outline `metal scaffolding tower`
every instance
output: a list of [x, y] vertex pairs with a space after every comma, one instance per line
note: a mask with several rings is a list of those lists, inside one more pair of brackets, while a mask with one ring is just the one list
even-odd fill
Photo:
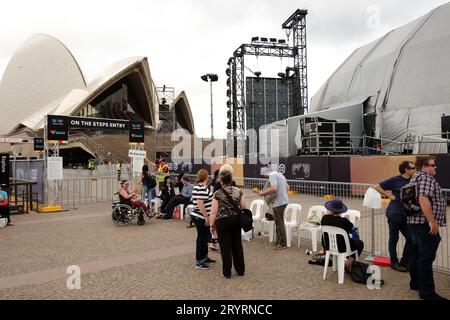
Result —
[[[228, 61], [228, 67], [226, 73], [228, 77], [227, 82], [228, 89], [226, 95], [230, 98], [227, 102], [227, 116], [229, 120], [227, 126], [228, 132], [228, 139], [233, 139], [233, 152], [235, 157], [242, 156], [243, 150], [242, 149], [245, 144], [246, 131], [245, 116], [246, 101], [245, 92], [245, 55], [276, 57], [282, 58], [284, 57], [293, 58], [294, 62], [294, 67], [287, 67], [285, 76], [292, 78], [294, 83], [293, 90], [294, 115], [301, 115], [307, 112], [308, 108], [306, 44], [306, 20], [307, 10], [302, 10], [298, 9], [282, 24], [282, 28], [287, 30], [287, 35], [293, 34], [293, 45], [291, 46], [284, 40], [278, 40], [274, 38], [263, 38], [255, 37], [250, 44], [243, 44], [234, 51], [233, 55]], [[289, 72], [293, 72], [292, 76]], [[255, 72], [254, 76], [258, 76]]]

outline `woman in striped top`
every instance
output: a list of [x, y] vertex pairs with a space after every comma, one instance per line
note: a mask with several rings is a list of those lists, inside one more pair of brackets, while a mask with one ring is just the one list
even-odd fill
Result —
[[212, 194], [207, 186], [208, 174], [206, 170], [202, 169], [197, 172], [197, 179], [193, 191], [192, 198], [194, 206], [194, 209], [191, 214], [192, 218], [197, 230], [196, 251], [196, 268], [201, 269], [209, 269], [211, 264], [217, 262], [208, 257], [208, 242], [211, 236], [209, 227], [210, 225], [209, 215], [211, 210]]

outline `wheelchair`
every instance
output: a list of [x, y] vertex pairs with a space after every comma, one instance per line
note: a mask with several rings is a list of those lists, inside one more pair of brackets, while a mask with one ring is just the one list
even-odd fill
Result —
[[[118, 200], [114, 198], [112, 205], [112, 219], [115, 224], [121, 226], [130, 224], [137, 216], [137, 225], [145, 225], [145, 215], [149, 220], [155, 216], [155, 212], [151, 212], [147, 214], [143, 211], [141, 207], [133, 208], [130, 205], [122, 203]], [[117, 193], [113, 195], [119, 195]]]

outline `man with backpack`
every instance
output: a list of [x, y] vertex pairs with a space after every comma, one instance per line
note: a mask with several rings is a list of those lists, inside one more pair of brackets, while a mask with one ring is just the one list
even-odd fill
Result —
[[[407, 272], [409, 269], [409, 242], [407, 236], [407, 230], [406, 217], [400, 198], [400, 194], [402, 187], [409, 183], [410, 180], [415, 173], [415, 165], [410, 161], [404, 161], [400, 163], [399, 168], [400, 175], [392, 177], [378, 184], [374, 187], [378, 192], [391, 200], [387, 208], [386, 213], [389, 229], [389, 251], [391, 266], [394, 269], [400, 272]], [[403, 256], [399, 262], [397, 255], [397, 243], [399, 239], [399, 232], [401, 232], [405, 239], [405, 243], [403, 252]], [[391, 191], [393, 193], [388, 193], [387, 191]]]
[[418, 203], [421, 209], [417, 212], [409, 212], [410, 216], [407, 216], [408, 234], [411, 244], [410, 273], [410, 289], [419, 291], [420, 298], [426, 300], [447, 300], [436, 293], [433, 276], [433, 265], [441, 238], [439, 232], [439, 227], [446, 227], [446, 218], [447, 202], [439, 185], [435, 178], [437, 169], [435, 157], [427, 155], [428, 156], [416, 156], [415, 166], [417, 170], [416, 174], [412, 177], [410, 183], [416, 184]]

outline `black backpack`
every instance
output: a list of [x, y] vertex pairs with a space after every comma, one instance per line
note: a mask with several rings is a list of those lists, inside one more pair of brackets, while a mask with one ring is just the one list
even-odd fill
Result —
[[145, 176], [144, 179], [144, 184], [148, 186], [147, 187], [151, 189], [151, 188], [155, 188], [157, 184], [156, 181], [155, 177], [151, 175], [147, 176]]
[[420, 178], [420, 175], [415, 181], [407, 184], [402, 187], [400, 195], [400, 200], [406, 216], [416, 215], [422, 213], [422, 210], [418, 198], [418, 187], [417, 182]]

